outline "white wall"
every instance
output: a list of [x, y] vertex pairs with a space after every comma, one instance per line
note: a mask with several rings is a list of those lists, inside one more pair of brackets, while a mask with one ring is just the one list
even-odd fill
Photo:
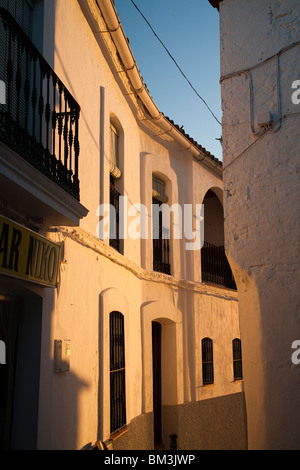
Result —
[[[291, 362], [291, 343], [298, 338], [299, 324], [299, 189], [299, 147], [300, 143], [299, 126], [299, 108], [292, 103], [292, 82], [299, 77], [299, 47], [294, 44], [300, 40], [300, 3], [296, 0], [228, 0], [220, 4], [223, 135], [225, 234], [226, 246], [238, 286], [244, 361], [246, 402], [247, 406], [249, 447], [270, 449], [283, 448], [299, 448], [299, 424], [300, 412], [298, 386], [298, 372]], [[273, 125], [273, 131], [260, 136], [252, 134], [259, 131], [258, 122], [260, 113], [270, 112], [275, 123], [280, 116], [278, 105], [278, 90], [280, 96], [282, 120]], [[250, 121], [249, 74], [234, 72], [250, 70], [253, 87], [253, 128]], [[263, 62], [288, 46], [294, 46], [270, 60]], [[279, 66], [279, 81], [277, 82], [277, 62]]]
[[[99, 220], [95, 212], [100, 203], [109, 202], [109, 121], [111, 113], [117, 116], [124, 132], [124, 191], [129, 203], [144, 203], [148, 208], [152, 198], [152, 172], [158, 172], [166, 178], [170, 202], [201, 204], [206, 193], [212, 187], [223, 188], [219, 175], [193, 159], [188, 152], [182, 152], [174, 142], [153, 137], [149, 129], [140, 123], [132, 111], [124, 94], [124, 84], [117, 82], [118, 78], [109, 68], [104, 44], [100, 41], [101, 50], [77, 2], [70, 0], [57, 0], [45, 3], [45, 38], [48, 33], [47, 17], [55, 5], [55, 36], [54, 69], [81, 106], [79, 175], [81, 187], [81, 203], [91, 211], [78, 229], [64, 228], [47, 236], [64, 243], [64, 262], [61, 267], [59, 288], [52, 308], [47, 307], [44, 312], [48, 319], [43, 326], [39, 439], [39, 448], [81, 448], [89, 442], [109, 438], [109, 350], [108, 317], [110, 310], [120, 310], [125, 316], [126, 362], [127, 422], [152, 409], [151, 335], [145, 333], [151, 324], [149, 319], [164, 319], [163, 338], [175, 349], [174, 338], [170, 340], [170, 334], [176, 335], [176, 372], [169, 371], [168, 379], [176, 383], [176, 394], [170, 393], [170, 385], [164, 380], [164, 404], [181, 403], [185, 400], [208, 398], [242, 391], [241, 384], [233, 384], [230, 372], [204, 395], [196, 388], [201, 385], [199, 346], [202, 336], [201, 322], [205, 321], [219, 345], [218, 356], [222, 362], [223, 336], [226, 327], [226, 354], [229, 369], [233, 364], [230, 352], [232, 338], [239, 336], [237, 294], [224, 289], [201, 284], [200, 250], [186, 254], [183, 240], [172, 241], [172, 277], [152, 272], [152, 240], [124, 240], [124, 257], [97, 238], [96, 229]], [[64, 374], [54, 374], [52, 366], [54, 339], [69, 339], [71, 343], [71, 372]], [[164, 346], [164, 371], [168, 363], [168, 354]], [[222, 367], [217, 366], [217, 377], [223, 375]], [[150, 314], [144, 322], [145, 308]]]

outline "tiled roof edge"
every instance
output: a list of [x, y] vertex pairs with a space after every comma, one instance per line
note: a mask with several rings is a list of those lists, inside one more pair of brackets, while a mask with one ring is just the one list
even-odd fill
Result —
[[209, 158], [215, 163], [222, 167], [222, 161], [221, 161], [213, 155], [202, 146], [185, 132], [183, 128], [178, 125], [174, 123], [174, 121], [167, 116], [164, 115], [165, 118], [179, 131], [195, 146], [204, 154]]

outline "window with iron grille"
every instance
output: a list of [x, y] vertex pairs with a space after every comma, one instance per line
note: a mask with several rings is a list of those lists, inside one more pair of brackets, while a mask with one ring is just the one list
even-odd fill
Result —
[[110, 204], [111, 208], [110, 215], [110, 231], [109, 244], [115, 249], [120, 252], [120, 247], [119, 224], [120, 210], [119, 206], [120, 194], [116, 188], [115, 181], [114, 177], [111, 174], [110, 179]]
[[122, 249], [121, 246], [119, 229], [120, 217], [120, 198], [122, 191], [121, 189], [122, 185], [119, 181], [122, 175], [122, 172], [119, 167], [120, 165], [120, 134], [116, 126], [110, 122], [110, 136], [109, 157], [110, 179], [110, 203], [111, 207], [110, 216], [110, 233], [109, 242], [112, 247], [121, 253]]
[[209, 338], [203, 338], [202, 341], [202, 369], [203, 385], [213, 384], [214, 382], [214, 378], [213, 355], [213, 341]]
[[115, 432], [126, 424], [126, 404], [125, 381], [125, 348], [124, 325], [124, 316], [119, 312], [115, 311], [110, 313], [110, 413], [111, 433]]
[[[164, 229], [163, 224], [163, 220], [162, 213], [160, 210], [158, 216], [158, 221], [153, 221], [153, 271], [159, 272], [170, 275], [171, 274], [170, 261], [169, 231]], [[161, 206], [161, 202], [153, 197], [152, 202], [153, 206]]]
[[165, 193], [166, 183], [162, 179], [157, 177], [158, 176], [153, 175], [152, 180], [152, 195], [158, 199], [162, 202], [166, 202], [169, 200], [168, 199]]
[[241, 340], [237, 338], [236, 338], [232, 341], [233, 355], [233, 364], [234, 376], [234, 380], [240, 380], [243, 378], [242, 363], [242, 361]]
[[166, 204], [168, 202], [168, 198], [165, 193], [166, 183], [155, 175], [152, 176], [152, 201], [153, 209], [152, 213], [153, 219], [153, 270], [159, 272], [170, 275], [171, 274], [170, 261], [170, 246], [169, 241], [170, 233], [169, 229], [165, 228], [163, 224], [162, 204]]

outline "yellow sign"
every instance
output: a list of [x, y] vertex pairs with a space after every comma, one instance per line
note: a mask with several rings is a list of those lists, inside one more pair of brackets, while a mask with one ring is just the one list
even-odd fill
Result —
[[56, 287], [60, 256], [60, 246], [28, 229], [18, 224], [0, 216], [0, 273], [2, 273], [51, 287]]

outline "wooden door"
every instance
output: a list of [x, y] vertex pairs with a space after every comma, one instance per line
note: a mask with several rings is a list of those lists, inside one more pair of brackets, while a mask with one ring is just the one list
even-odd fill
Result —
[[157, 445], [162, 443], [162, 416], [161, 411], [162, 405], [161, 382], [161, 327], [160, 323], [156, 322], [152, 322], [152, 344], [153, 366], [153, 403], [154, 425], [154, 444]]

